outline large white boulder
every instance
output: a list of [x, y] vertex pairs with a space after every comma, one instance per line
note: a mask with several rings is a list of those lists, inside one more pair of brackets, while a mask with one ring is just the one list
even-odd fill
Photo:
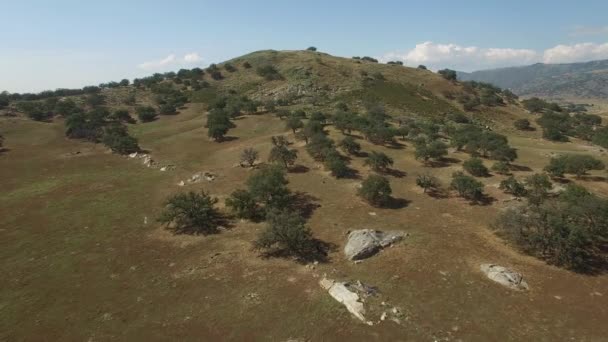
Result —
[[516, 272], [505, 267], [493, 264], [482, 264], [480, 267], [481, 271], [490, 279], [502, 285], [511, 289], [518, 290], [527, 290], [528, 286], [521, 273]]
[[408, 234], [401, 231], [391, 231], [385, 232], [369, 229], [361, 229], [350, 232], [348, 236], [348, 240], [345, 246], [344, 251], [347, 258], [351, 260], [358, 260], [370, 257], [375, 254], [381, 249], [401, 240]]

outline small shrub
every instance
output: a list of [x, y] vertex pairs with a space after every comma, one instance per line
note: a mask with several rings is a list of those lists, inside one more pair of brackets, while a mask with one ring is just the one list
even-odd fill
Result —
[[418, 175], [416, 178], [416, 185], [422, 188], [423, 188], [423, 192], [425, 193], [429, 190], [435, 190], [440, 187], [440, 183], [438, 179], [435, 177], [429, 174], [421, 174], [423, 175]]
[[258, 151], [252, 148], [245, 148], [241, 154], [240, 158], [241, 164], [245, 163], [250, 167], [252, 167], [255, 163], [258, 158], [259, 154]]
[[279, 80], [282, 78], [281, 76], [275, 67], [271, 65], [265, 65], [257, 68], [256, 71], [258, 75], [263, 77], [265, 80], [270, 81], [275, 80]]
[[514, 122], [514, 127], [519, 130], [531, 130], [532, 128], [529, 120], [527, 119], [519, 119]]
[[509, 166], [506, 162], [500, 161], [498, 161], [492, 165], [491, 170], [499, 174], [506, 175], [510, 174], [510, 171]]

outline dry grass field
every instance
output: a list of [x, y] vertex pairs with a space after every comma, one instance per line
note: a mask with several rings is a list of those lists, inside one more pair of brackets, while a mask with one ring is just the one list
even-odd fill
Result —
[[[395, 160], [393, 175], [388, 175], [398, 207], [384, 209], [374, 208], [356, 196], [357, 185], [371, 172], [360, 157], [352, 157], [351, 167], [358, 171], [357, 178], [335, 179], [307, 154], [301, 141], [292, 146], [298, 150], [297, 167], [288, 176], [290, 190], [308, 195], [316, 206], [308, 223], [316, 237], [333, 245], [328, 262], [307, 266], [288, 259], [262, 258], [251, 246], [264, 224], [235, 220], [229, 229], [209, 236], [173, 235], [155, 222], [166, 196], [183, 191], [205, 189], [222, 202], [234, 189], [242, 188], [252, 170], [238, 166], [240, 152], [247, 147], [257, 148], [264, 162], [271, 147], [270, 136], [283, 134], [296, 141], [284, 122], [270, 113], [239, 117], [229, 135], [235, 138], [219, 143], [208, 140], [204, 126], [206, 105], [192, 102], [176, 116], [164, 116], [154, 122], [129, 126], [131, 132], [159, 163], [175, 165], [175, 169], [164, 172], [143, 166], [140, 160], [112, 154], [100, 145], [66, 139], [61, 118], [47, 124], [20, 118], [0, 118], [0, 130], [6, 138], [6, 151], [0, 154], [0, 269], [4, 275], [0, 292], [0, 340], [13, 341], [201, 340], [268, 341], [304, 340], [403, 341], [601, 341], [608, 336], [608, 274], [584, 275], [558, 268], [524, 254], [495, 235], [491, 227], [498, 213], [512, 203], [497, 186], [504, 177], [496, 174], [480, 179], [493, 200], [490, 205], [472, 205], [452, 194], [446, 198], [433, 198], [415, 185], [416, 175], [430, 171], [448, 186], [452, 172], [460, 170], [468, 154], [450, 151], [448, 164], [430, 168], [415, 159], [412, 143], [400, 140], [400, 148], [381, 147], [360, 139], [363, 151], [383, 151]], [[509, 123], [525, 114], [512, 105], [493, 111], [475, 113], [509, 136], [510, 143], [519, 150], [517, 178], [542, 170], [553, 152], [590, 153], [608, 163], [607, 153], [584, 142], [555, 143], [542, 140], [539, 132], [514, 132]], [[317, 284], [324, 275], [334, 279], [359, 280], [377, 287], [383, 299], [400, 308], [404, 316], [401, 326], [388, 320], [372, 326], [360, 323]], [[411, 234], [402, 242], [358, 264], [346, 260], [342, 252], [348, 231], [363, 228], [403, 230]], [[383, 65], [371, 65], [382, 70], [390, 81], [413, 87], [423, 82], [442, 107], [457, 106], [439, 95], [452, 85], [431, 72]], [[276, 61], [285, 75], [295, 65], [321, 64], [312, 70], [325, 76], [318, 84], [347, 87], [355, 69], [340, 69], [341, 59], [304, 54], [311, 61]], [[487, 280], [479, 270], [479, 264], [489, 262], [508, 266], [524, 274], [531, 290], [514, 292]], [[225, 77], [225, 88], [243, 87], [263, 94], [268, 86], [246, 72]], [[575, 181], [602, 196], [608, 196], [608, 181], [605, 170]], [[179, 182], [202, 170], [214, 173], [216, 180], [178, 186]], [[418, 98], [390, 105], [389, 111], [418, 106]], [[331, 138], [339, 140], [343, 134], [329, 127]]]

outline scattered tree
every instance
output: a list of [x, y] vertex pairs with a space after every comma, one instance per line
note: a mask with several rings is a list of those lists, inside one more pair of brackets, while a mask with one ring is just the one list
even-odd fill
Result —
[[326, 152], [325, 161], [324, 163], [326, 168], [330, 171], [333, 176], [337, 178], [343, 178], [348, 176], [351, 172], [347, 165], [346, 161], [342, 157], [335, 149], [331, 149], [327, 154]]
[[437, 160], [447, 155], [447, 145], [444, 143], [438, 140], [433, 141], [428, 144], [426, 140], [422, 139], [415, 143], [415, 158], [420, 160], [420, 159], [427, 163], [429, 159], [433, 159]]
[[485, 166], [480, 158], [474, 157], [473, 157], [463, 163], [463, 168], [469, 173], [474, 176], [479, 177], [483, 177], [488, 175], [489, 174], [488, 170]]
[[274, 145], [270, 152], [269, 159], [270, 162], [277, 163], [277, 162], [283, 164], [285, 168], [287, 168], [295, 163], [295, 161], [297, 158], [297, 150], [293, 149], [289, 149], [286, 145]]
[[502, 161], [497, 161], [499, 162], [496, 162], [492, 165], [491, 170], [499, 174], [503, 175], [507, 175], [510, 173], [510, 169], [508, 164], [507, 163]]
[[383, 172], [387, 170], [394, 163], [393, 159], [388, 156], [382, 152], [372, 151], [369, 155], [364, 162], [364, 165], [369, 166], [376, 172]]
[[375, 206], [385, 206], [390, 202], [392, 190], [389, 182], [385, 177], [378, 175], [369, 175], [363, 182], [361, 187], [358, 192], [359, 195], [369, 203]]
[[582, 187], [571, 184], [558, 196], [548, 200], [539, 205], [533, 205], [511, 209], [503, 213], [497, 221], [496, 226], [505, 237], [511, 240], [528, 253], [541, 258], [553, 264], [581, 272], [589, 272], [605, 262], [605, 254], [602, 250], [608, 233], [605, 227], [608, 226], [608, 201], [592, 194]]
[[230, 121], [230, 117], [228, 115], [223, 109], [215, 108], [209, 112], [206, 125], [208, 129], [208, 136], [216, 141], [222, 141], [227, 133], [229, 129], [235, 127], [233, 123]]
[[261, 212], [259, 207], [254, 197], [250, 192], [245, 190], [240, 189], [234, 191], [225, 201], [226, 206], [229, 207], [236, 217], [241, 219], [256, 220], [260, 218]]
[[417, 186], [423, 188], [423, 192], [425, 193], [429, 190], [435, 190], [440, 187], [440, 183], [438, 179], [435, 177], [429, 174], [421, 174], [416, 177], [416, 182]]
[[165, 224], [167, 228], [177, 233], [200, 234], [209, 234], [218, 232], [218, 227], [223, 223], [224, 219], [218, 210], [214, 207], [218, 200], [212, 197], [205, 191], [198, 193], [190, 191], [191, 192], [177, 194], [168, 198], [165, 203], [165, 208], [158, 219], [159, 222]]
[[301, 119], [295, 116], [291, 116], [287, 119], [286, 124], [287, 129], [291, 129], [295, 135], [296, 131], [296, 130], [301, 129], [304, 125]]
[[573, 154], [566, 154], [551, 158], [550, 163], [545, 168], [545, 170], [554, 177], [563, 177], [564, 174], [573, 174], [577, 177], [581, 177], [591, 170], [602, 170], [605, 168], [605, 164], [601, 161], [589, 155]]
[[473, 202], [478, 202], [482, 200], [484, 196], [483, 191], [483, 183], [479, 182], [474, 177], [468, 176], [461, 172], [455, 172], [452, 176], [451, 188], [457, 191], [459, 196]]
[[286, 185], [288, 184], [284, 168], [277, 165], [270, 165], [260, 169], [248, 178], [247, 182], [248, 190], [256, 201], [265, 205], [266, 209], [272, 207], [281, 208], [285, 208], [289, 202], [289, 195], [290, 193]]
[[538, 174], [538, 173], [527, 177], [525, 180], [526, 189], [528, 200], [531, 204], [538, 206], [544, 202], [553, 186], [548, 176], [544, 174]]
[[506, 193], [511, 194], [516, 197], [520, 198], [527, 195], [527, 190], [524, 184], [518, 181], [512, 176], [502, 181], [498, 187]]
[[292, 256], [300, 260], [313, 260], [318, 257], [320, 251], [310, 229], [306, 227], [304, 218], [296, 212], [285, 209], [273, 209], [268, 212], [266, 216], [267, 224], [266, 229], [261, 232], [254, 244], [254, 247], [259, 250], [266, 250], [268, 254]]
[[103, 130], [103, 135], [101, 141], [104, 145], [110, 148], [113, 152], [121, 154], [128, 154], [140, 151], [137, 139], [129, 135], [128, 131], [124, 125], [117, 123], [105, 127]]
[[357, 155], [361, 150], [361, 145], [355, 141], [357, 140], [350, 136], [346, 136], [343, 140], [339, 142], [338, 146], [346, 152], [351, 155]]
[[157, 115], [156, 111], [153, 107], [149, 106], [141, 106], [136, 108], [136, 112], [140, 121], [143, 122], [150, 122], [156, 119]]
[[442, 75], [446, 80], [455, 81], [457, 80], [457, 75], [456, 71], [449, 69], [443, 69], [438, 71], [438, 74]]

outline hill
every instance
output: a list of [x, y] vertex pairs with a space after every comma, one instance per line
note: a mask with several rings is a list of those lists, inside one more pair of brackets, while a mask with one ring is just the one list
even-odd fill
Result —
[[458, 72], [458, 78], [464, 81], [470, 80], [491, 83], [503, 88], [507, 88], [519, 95], [526, 96], [576, 98], [599, 99], [608, 99], [608, 60], [600, 60], [582, 63], [558, 64], [545, 64], [539, 63], [527, 66], [482, 70], [469, 73], [463, 72]]
[[[608, 273], [593, 228], [603, 234], [608, 183], [600, 162], [608, 163], [606, 151], [587, 140], [602, 129], [602, 117], [575, 115], [537, 100], [532, 114], [511, 93], [483, 84], [464, 84], [425, 70], [376, 63], [368, 59], [347, 59], [311, 51], [256, 51], [211, 67], [158, 74], [137, 80], [35, 94], [4, 94], [4, 108], [0, 110], [0, 265], [6, 280], [0, 288], [0, 340], [178, 340], [182, 341], [461, 340], [601, 340], [608, 335], [606, 304]], [[351, 232], [364, 229], [395, 231], [404, 239], [363, 260], [349, 261], [344, 251]], [[479, 266], [491, 263], [522, 273], [530, 290], [515, 291], [489, 279]], [[364, 307], [365, 324], [333, 297], [356, 292], [360, 302], [347, 297], [350, 307]], [[558, 131], [559, 141], [543, 139], [545, 126]], [[553, 178], [537, 177], [553, 159]], [[518, 225], [511, 231], [496, 224], [504, 218]], [[587, 156], [592, 158], [552, 159], [558, 154]], [[542, 235], [535, 235], [534, 222], [542, 223]], [[520, 243], [540, 240], [542, 249]], [[591, 162], [571, 169], [570, 161]], [[175, 213], [182, 215], [168, 223], [165, 219]], [[557, 194], [568, 187], [567, 195]]]

